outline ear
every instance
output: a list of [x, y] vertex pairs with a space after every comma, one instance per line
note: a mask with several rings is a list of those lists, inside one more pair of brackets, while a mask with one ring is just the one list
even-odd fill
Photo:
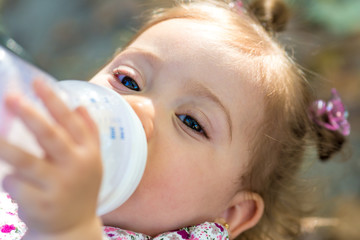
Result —
[[238, 192], [231, 201], [229, 207], [225, 211], [222, 216], [225, 220], [229, 227], [228, 231], [231, 239], [235, 238], [243, 232], [251, 228], [257, 224], [261, 218], [263, 214], [264, 208], [264, 203], [262, 197], [256, 193], [250, 192]]

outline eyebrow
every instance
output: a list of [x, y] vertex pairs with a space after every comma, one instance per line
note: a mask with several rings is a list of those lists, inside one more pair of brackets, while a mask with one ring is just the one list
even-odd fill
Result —
[[150, 64], [153, 69], [162, 61], [158, 56], [149, 51], [142, 48], [140, 48], [131, 46], [122, 50], [119, 55], [121, 54], [128, 55], [126, 54], [133, 55], [137, 55], [143, 57], [146, 61], [146, 62]]
[[207, 86], [200, 82], [195, 80], [191, 80], [186, 83], [185, 82], [184, 89], [189, 91], [195, 95], [195, 96], [207, 98], [214, 102], [224, 113], [226, 117], [228, 129], [229, 136], [230, 142], [232, 139], [232, 123], [229, 110], [224, 105], [220, 100], [218, 96]]

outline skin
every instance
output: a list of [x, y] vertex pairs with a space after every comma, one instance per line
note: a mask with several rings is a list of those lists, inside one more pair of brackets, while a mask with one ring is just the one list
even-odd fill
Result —
[[[251, 80], [246, 59], [226, 48], [217, 34], [218, 29], [199, 21], [176, 19], [160, 23], [147, 30], [103, 68], [90, 82], [110, 88], [121, 94], [137, 113], [144, 127], [148, 143], [148, 156], [146, 170], [138, 188], [128, 201], [113, 211], [101, 217], [104, 224], [120, 227], [154, 236], [159, 233], [221, 218], [230, 225], [231, 239], [255, 225], [263, 213], [263, 200], [256, 194], [242, 190], [240, 179], [250, 158], [248, 151], [250, 134], [262, 116], [262, 97]], [[75, 239], [79, 237], [91, 239], [100, 239], [101, 225], [95, 214], [97, 193], [101, 177], [101, 165], [97, 130], [84, 108], [69, 110], [48, 87], [39, 81], [35, 81], [35, 91], [44, 102], [55, 121], [51, 123], [41, 116], [18, 95], [7, 96], [6, 104], [8, 109], [21, 118], [30, 128], [47, 154], [42, 158], [30, 156], [17, 147], [0, 139], [0, 157], [15, 167], [16, 172], [5, 179], [4, 187], [19, 203], [21, 215], [30, 228], [27, 239]], [[141, 91], [131, 90], [123, 84], [125, 75], [127, 82], [135, 80]], [[202, 127], [194, 127], [194, 120]], [[37, 214], [45, 210], [48, 214]]]

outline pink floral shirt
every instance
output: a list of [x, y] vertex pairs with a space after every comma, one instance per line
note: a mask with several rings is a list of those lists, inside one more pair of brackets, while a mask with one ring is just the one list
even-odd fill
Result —
[[151, 240], [149, 239], [158, 240], [181, 240], [185, 239], [194, 240], [227, 240], [229, 239], [227, 230], [221, 225], [217, 223], [213, 223], [205, 222], [205, 223], [198, 225], [190, 227], [183, 228], [179, 230], [163, 233], [153, 238], [144, 234], [141, 234], [117, 228], [109, 227], [105, 227], [103, 228], [107, 238], [104, 239], [115, 240]]
[[[213, 223], [205, 222], [205, 223], [195, 226], [183, 228], [181, 229], [160, 234], [153, 238], [147, 235], [117, 228], [111, 227], [103, 227], [103, 239], [106, 240], [151, 240], [149, 239], [158, 240], [181, 240], [185, 239], [194, 240], [228, 240], [229, 238], [227, 230], [221, 225], [217, 223]], [[27, 230], [26, 226], [19, 218], [17, 212], [18, 208], [16, 203], [11, 199], [9, 195], [3, 192], [0, 192], [0, 240], [17, 240], [22, 238]]]
[[8, 194], [3, 192], [0, 192], [0, 240], [17, 240], [22, 238], [26, 231], [26, 227], [24, 223], [20, 220], [18, 216], [17, 211], [18, 208], [16, 203], [14, 203]]

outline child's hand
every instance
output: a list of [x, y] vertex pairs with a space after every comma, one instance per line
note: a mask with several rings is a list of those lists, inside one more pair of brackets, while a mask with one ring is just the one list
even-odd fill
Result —
[[72, 239], [68, 233], [80, 229], [84, 230], [88, 226], [99, 228], [101, 233], [100, 222], [96, 216], [97, 197], [101, 181], [102, 169], [99, 138], [97, 128], [84, 107], [79, 107], [72, 111], [61, 101], [47, 85], [40, 81], [34, 80], [34, 91], [45, 105], [54, 120], [53, 123], [43, 116], [20, 96], [14, 95], [6, 97], [6, 106], [14, 115], [19, 117], [32, 132], [45, 153], [45, 158], [38, 158], [5, 141], [0, 138], [0, 157], [15, 168], [15, 172], [4, 179], [4, 188], [17, 202], [19, 206], [19, 215], [29, 228], [27, 236], [38, 239], [43, 238], [50, 239], [54, 236], [66, 236]]

